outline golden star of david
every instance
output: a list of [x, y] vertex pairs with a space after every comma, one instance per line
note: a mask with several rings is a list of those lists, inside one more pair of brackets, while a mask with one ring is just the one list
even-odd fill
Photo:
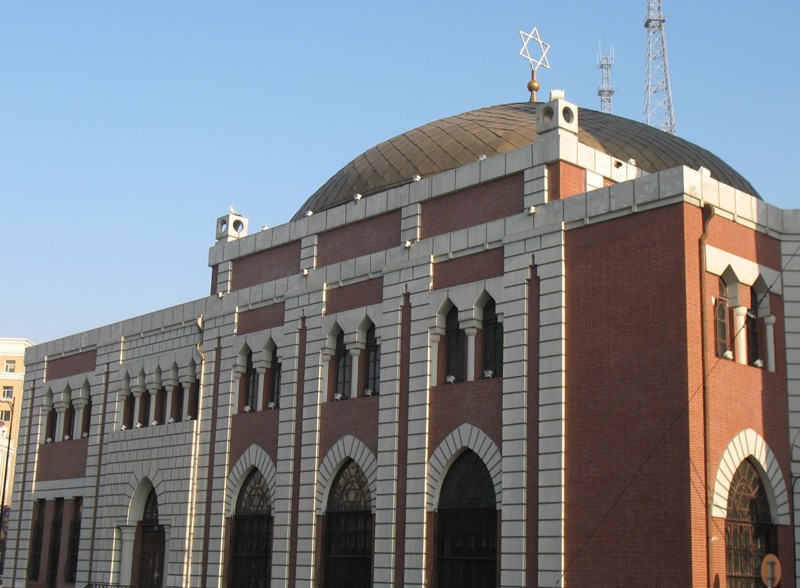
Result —
[[[520, 30], [520, 35], [524, 45], [518, 54], [529, 61], [532, 71], [536, 71], [540, 67], [550, 68], [546, 55], [551, 45], [541, 40], [537, 28], [534, 26], [530, 34]], [[531, 40], [539, 44], [541, 52], [541, 58], [537, 58], [531, 55], [528, 45]]]

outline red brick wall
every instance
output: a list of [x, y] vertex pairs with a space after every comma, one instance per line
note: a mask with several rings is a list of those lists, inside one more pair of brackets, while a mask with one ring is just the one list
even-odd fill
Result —
[[502, 246], [482, 252], [434, 264], [434, 270], [433, 289], [442, 289], [461, 284], [469, 283], [492, 278], [502, 276], [504, 271], [504, 252]]
[[422, 221], [421, 234], [423, 239], [491, 221], [522, 212], [523, 208], [523, 174], [516, 174], [490, 182], [429, 200], [422, 204]]
[[[718, 276], [705, 273], [706, 303], [706, 340], [708, 348], [708, 397], [710, 429], [709, 438], [710, 487], [713, 492], [716, 473], [726, 448], [734, 437], [745, 428], [752, 428], [763, 437], [778, 460], [791, 497], [791, 460], [789, 444], [787, 380], [783, 298], [772, 293], [769, 298], [770, 313], [776, 316], [775, 337], [776, 373], [716, 357], [714, 347], [714, 318], [711, 297], [718, 294]], [[746, 228], [720, 217], [715, 217], [710, 221], [708, 243], [720, 249], [776, 270], [781, 268], [780, 245], [777, 240]], [[783, 572], [782, 586], [794, 586], [794, 553], [791, 527], [779, 527], [779, 551]], [[723, 582], [725, 577], [725, 520], [713, 518], [711, 532], [717, 539], [713, 544], [713, 574]], [[739, 285], [739, 303], [746, 306], [751, 303], [749, 286]], [[693, 342], [691, 354], [700, 352], [700, 332], [698, 325]], [[692, 228], [698, 239], [702, 227], [699, 220], [692, 218]], [[699, 307], [695, 312], [695, 324], [700, 325]], [[695, 272], [694, 284], [699, 288], [699, 275]], [[762, 349], [766, 351], [766, 343], [762, 340]]]
[[692, 565], [690, 495], [698, 490], [690, 486], [687, 398], [688, 393], [684, 229], [682, 204], [569, 231], [566, 235], [566, 318], [567, 322], [566, 419], [566, 586], [623, 586], [631, 582], [643, 586], [691, 586], [696, 579]]
[[391, 212], [359, 222], [351, 223], [343, 226], [320, 234], [318, 240], [318, 267], [324, 266], [391, 248], [401, 245], [400, 236], [401, 210]]
[[97, 351], [95, 349], [64, 357], [53, 359], [48, 359], [46, 373], [46, 380], [52, 380], [89, 372], [94, 372], [96, 368], [96, 361]]
[[548, 174], [548, 197], [549, 201], [561, 199], [586, 192], [586, 173], [584, 169], [562, 161], [547, 164]]
[[72, 440], [39, 445], [39, 460], [37, 470], [37, 481], [44, 481], [63, 480], [82, 477], [86, 475], [86, 468], [88, 445], [88, 439], [81, 438]]
[[244, 452], [253, 444], [260, 446], [275, 463], [277, 463], [277, 449], [278, 437], [279, 409], [274, 409], [244, 413], [240, 413], [233, 416], [231, 428], [231, 438], [229, 466], [232, 468]]
[[240, 335], [272, 328], [283, 325], [285, 312], [285, 302], [280, 302], [252, 310], [239, 313], [238, 318], [237, 334]]
[[340, 401], [328, 401], [321, 405], [320, 459], [322, 459], [336, 442], [345, 435], [351, 435], [362, 441], [377, 457], [378, 441], [378, 396], [368, 397], [364, 396]]
[[498, 447], [502, 447], [502, 377], [461, 383], [440, 385], [431, 388], [430, 399], [430, 418], [429, 457], [447, 435], [464, 423], [469, 423], [479, 428], [491, 438]]
[[234, 291], [294, 274], [300, 272], [301, 247], [300, 240], [285, 244], [234, 260], [233, 265], [231, 290]]
[[331, 289], [326, 292], [326, 298], [325, 313], [329, 315], [352, 309], [380, 303], [383, 297], [383, 278], [375, 278], [353, 284]]

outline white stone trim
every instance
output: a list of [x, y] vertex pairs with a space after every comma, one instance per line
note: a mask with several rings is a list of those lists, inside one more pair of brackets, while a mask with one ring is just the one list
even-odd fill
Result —
[[749, 458], [758, 471], [768, 496], [773, 523], [779, 525], [790, 525], [790, 513], [787, 487], [777, 459], [763, 438], [754, 429], [745, 429], [732, 439], [724, 453], [717, 471], [712, 506], [712, 516], [726, 518], [730, 485], [735, 472], [743, 461]]
[[707, 244], [706, 249], [706, 267], [708, 272], [721, 277], [729, 266], [735, 274], [740, 283], [749, 286], [753, 286], [761, 275], [767, 285], [771, 286], [770, 292], [775, 294], [782, 295], [782, 281], [780, 272], [722, 250]]
[[462, 454], [464, 449], [470, 449], [480, 457], [488, 469], [495, 488], [496, 504], [499, 510], [502, 505], [502, 456], [499, 448], [482, 430], [466, 422], [450, 433], [439, 445], [433, 453], [429, 461], [427, 502], [426, 507], [428, 511], [434, 511], [437, 507], [442, 484], [449, 468], [458, 456]]
[[274, 508], [274, 500], [276, 489], [276, 481], [277, 471], [273, 462], [265, 451], [257, 445], [252, 444], [240, 457], [231, 469], [228, 480], [225, 503], [225, 518], [234, 516], [237, 498], [245, 480], [253, 469], [257, 469], [265, 479], [268, 487], [270, 507]]
[[319, 468], [319, 474], [316, 495], [316, 513], [320, 515], [324, 514], [332, 482], [344, 461], [349, 458], [357, 463], [367, 478], [370, 488], [371, 508], [375, 513], [377, 493], [377, 459], [371, 450], [358, 439], [350, 435], [346, 435], [338, 440], [331, 448], [323, 459]]

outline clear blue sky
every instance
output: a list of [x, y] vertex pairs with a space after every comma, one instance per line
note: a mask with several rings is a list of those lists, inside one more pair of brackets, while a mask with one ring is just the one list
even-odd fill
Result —
[[[527, 100], [528, 64], [520, 56], [519, 30], [537, 26], [549, 49], [550, 70], [539, 70], [544, 96], [553, 88], [565, 89], [569, 101], [599, 110], [597, 56], [603, 38], [616, 49], [614, 113], [641, 121], [646, 47], [646, 0], [532, 2], [517, 0], [435, 0], [307, 2], [149, 0], [129, 1], [67, 1], [7, 0], [0, 4], [0, 195], [4, 225], [0, 336], [25, 337], [38, 343], [205, 296], [209, 290], [208, 248], [213, 244], [215, 220], [232, 205], [248, 217], [252, 228], [285, 223], [311, 193], [349, 160], [380, 141], [430, 121], [488, 105]], [[718, 154], [747, 177], [766, 200], [784, 208], [799, 208], [797, 95], [800, 78], [792, 46], [800, 11], [798, 0], [762, 2], [664, 0], [670, 73], [679, 135]]]

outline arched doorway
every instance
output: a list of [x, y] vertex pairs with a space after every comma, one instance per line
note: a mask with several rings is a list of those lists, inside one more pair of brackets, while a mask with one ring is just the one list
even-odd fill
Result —
[[[137, 575], [134, 579], [134, 584], [141, 588], [162, 588], [163, 584], [165, 544], [165, 538], [164, 527], [159, 524], [158, 503], [155, 489], [151, 489], [147, 497], [143, 513], [142, 520], [138, 523], [136, 547], [134, 551], [138, 553], [138, 565], [134, 562]], [[133, 557], [136, 563], [137, 558]]]
[[355, 461], [349, 460], [334, 478], [328, 500], [326, 513], [324, 519], [324, 588], [367, 588], [371, 587], [372, 571], [373, 520], [371, 510], [371, 495], [368, 481], [362, 470]]
[[485, 588], [497, 585], [497, 512], [495, 490], [489, 471], [479, 456], [470, 450], [466, 450], [454, 461], [447, 474], [442, 485], [436, 519], [436, 544], [437, 588]]
[[266, 588], [270, 586], [271, 571], [272, 532], [273, 524], [267, 482], [259, 470], [254, 469], [245, 480], [238, 497], [233, 522], [231, 586], [238, 588]]
[[726, 525], [726, 571], [728, 588], [763, 588], [764, 584], [760, 581], [760, 567], [763, 557], [769, 553], [777, 554], [777, 531], [771, 517], [768, 497], [757, 470], [749, 461], [744, 460], [732, 478], [728, 502]]

